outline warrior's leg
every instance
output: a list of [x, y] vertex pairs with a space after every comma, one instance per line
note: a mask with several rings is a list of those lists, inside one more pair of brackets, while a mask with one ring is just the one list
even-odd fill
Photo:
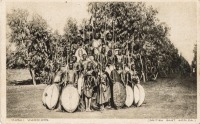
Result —
[[105, 110], [104, 109], [104, 104], [101, 104], [101, 111]]
[[87, 112], [88, 110], [88, 98], [86, 96], [85, 98], [86, 110]]
[[88, 98], [88, 111], [91, 111], [90, 107], [91, 105], [91, 98]]
[[60, 92], [58, 102], [58, 107], [54, 110], [57, 112], [62, 112], [61, 99], [60, 101], [61, 96], [60, 98], [62, 91], [63, 87], [61, 85], [59, 88], [59, 94]]
[[107, 107], [106, 108], [110, 109], [111, 107], [111, 97], [108, 101]]
[[61, 101], [59, 101], [57, 109], [54, 110], [57, 112], [62, 112], [62, 108], [60, 102]]

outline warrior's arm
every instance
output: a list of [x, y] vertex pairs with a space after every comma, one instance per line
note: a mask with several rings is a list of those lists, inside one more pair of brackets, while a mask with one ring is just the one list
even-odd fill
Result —
[[66, 77], [66, 81], [69, 81], [69, 72], [67, 70]]
[[137, 83], [140, 84], [140, 80], [138, 75], [137, 77], [136, 75]]
[[67, 72], [65, 72], [61, 74], [61, 84], [67, 85], [66, 84], [67, 80], [68, 82]]
[[108, 58], [109, 57], [105, 56], [105, 66], [107, 66], [108, 62]]
[[78, 83], [78, 80], [76, 72], [75, 71], [73, 75], [74, 77], [74, 82], [73, 83], [74, 87], [77, 87]]
[[114, 62], [117, 63], [118, 61], [118, 59], [116, 55], [113, 57]]
[[110, 78], [113, 83], [114, 80], [113, 77], [114, 79], [113, 75], [113, 71], [111, 71], [111, 75]]
[[105, 75], [107, 75], [106, 78], [106, 85], [109, 85], [109, 78], [107, 74]]
[[99, 84], [100, 86], [101, 80], [100, 79], [100, 75], [98, 73], [98, 76], [96, 80], [98, 86]]
[[75, 83], [79, 82], [78, 81], [78, 75], [75, 71], [74, 75]]
[[131, 78], [131, 77], [130, 73], [127, 73], [126, 76], [127, 83], [130, 82], [128, 83], [132, 83]]
[[122, 82], [124, 82], [125, 81], [123, 75], [123, 73], [120, 73], [120, 77]]
[[93, 60], [90, 61], [93, 63], [93, 66], [97, 66], [97, 63]]
[[60, 80], [60, 84], [63, 84], [64, 82], [65, 74], [63, 73], [61, 73]]

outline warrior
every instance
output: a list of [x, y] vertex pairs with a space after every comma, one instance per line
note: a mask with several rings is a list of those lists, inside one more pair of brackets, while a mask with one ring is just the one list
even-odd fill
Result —
[[130, 59], [129, 61], [130, 57], [127, 55], [126, 50], [127, 49], [123, 49], [122, 52], [123, 57], [122, 61], [123, 65], [123, 69], [126, 71], [129, 71], [129, 66], [128, 68], [129, 63]]
[[115, 63], [122, 63], [123, 59], [122, 50], [120, 48], [118, 51], [118, 55], [115, 55]]
[[140, 82], [140, 80], [135, 69], [135, 65], [133, 62], [131, 65], [131, 70], [126, 73], [125, 80], [126, 78], [125, 82], [130, 86], [133, 88], [135, 84], [139, 84]]
[[87, 111], [91, 111], [91, 101], [93, 93], [94, 88], [96, 85], [95, 77], [94, 77], [95, 75], [92, 67], [92, 63], [89, 62], [87, 65], [86, 71], [85, 69], [84, 72], [84, 79], [83, 90], [85, 98], [86, 110]]
[[72, 63], [74, 63], [74, 70], [77, 72], [78, 78], [81, 70], [81, 64], [80, 64], [78, 60], [77, 62], [77, 57], [76, 56], [72, 56]]
[[114, 49], [114, 42], [113, 37], [111, 33], [107, 33], [106, 36], [106, 45], [107, 43], [110, 50], [113, 49]]
[[87, 60], [87, 56], [88, 55], [84, 54], [83, 53], [82, 58], [83, 59], [79, 60], [80, 65], [81, 63], [82, 71], [86, 70], [87, 64], [89, 61]]
[[123, 75], [121, 75], [122, 71], [120, 68], [120, 64], [118, 63], [115, 64], [115, 69], [112, 70], [110, 74], [110, 78], [111, 82], [110, 84], [111, 90], [111, 98], [112, 106], [114, 106], [113, 103], [113, 87], [114, 83], [118, 82], [123, 84], [121, 76]]
[[107, 61], [106, 56], [106, 48], [104, 47], [101, 48], [101, 53], [98, 57], [98, 62], [102, 64], [102, 65], [106, 65]]
[[102, 44], [102, 41], [100, 37], [101, 37], [100, 33], [96, 33], [95, 36], [95, 37], [92, 42], [92, 46], [94, 51], [95, 56], [98, 56], [100, 53], [100, 49], [99, 49]]
[[109, 74], [109, 76], [111, 72], [114, 68], [114, 62], [115, 64], [114, 59], [114, 58], [112, 54], [112, 50], [109, 50], [106, 58], [106, 67], [107, 65], [106, 70]]
[[[85, 80], [83, 79], [84, 77], [84, 73], [86, 72], [87, 66], [87, 65], [89, 62], [87, 59], [87, 55], [85, 54], [83, 54], [82, 58], [84, 59], [80, 60], [79, 59], [78, 66], [79, 64], [79, 69], [78, 73], [80, 81], [81, 80]], [[83, 83], [80, 84], [77, 84], [81, 86], [77, 86], [80, 88], [82, 88], [78, 90], [83, 90], [82, 89], [83, 85], [82, 87]], [[82, 91], [80, 91], [80, 92], [81, 92]]]
[[114, 58], [112, 50], [109, 50], [107, 56], [107, 65], [108, 63], [111, 64], [115, 64]]
[[83, 54], [86, 54], [87, 56], [86, 50], [84, 48], [83, 50], [82, 43], [79, 43], [79, 46], [75, 53], [76, 58], [77, 56], [77, 61], [79, 61], [83, 59], [82, 56], [83, 58]]
[[71, 56], [74, 56], [76, 52], [76, 48], [73, 47], [71, 50]]
[[110, 103], [111, 93], [110, 86], [109, 81], [110, 83], [109, 78], [109, 74], [104, 70], [106, 69], [104, 65], [101, 69], [101, 70], [98, 74], [98, 79], [97, 77], [98, 83], [98, 90], [97, 103], [101, 106], [101, 110], [104, 110], [104, 107], [105, 105]]

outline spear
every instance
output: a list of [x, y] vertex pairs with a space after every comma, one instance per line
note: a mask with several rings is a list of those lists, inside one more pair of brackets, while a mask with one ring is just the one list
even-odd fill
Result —
[[144, 70], [143, 69], [144, 69], [143, 65], [143, 61], [142, 60], [141, 55], [139, 55], [142, 68], [142, 72], [143, 81], [146, 82], [145, 77]]
[[[113, 34], [114, 46], [115, 44], [115, 40], [114, 27], [114, 19], [112, 20], [113, 26]], [[114, 49], [113, 49], [113, 53], [114, 53]], [[112, 47], [113, 48], [113, 45]]]

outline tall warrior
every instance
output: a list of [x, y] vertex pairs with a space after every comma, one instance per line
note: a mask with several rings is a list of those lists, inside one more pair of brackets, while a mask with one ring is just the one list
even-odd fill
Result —
[[97, 103], [101, 106], [101, 110], [103, 110], [105, 105], [107, 104], [107, 106], [110, 102], [111, 95], [111, 91], [109, 82], [110, 82], [109, 78], [109, 74], [105, 71], [106, 67], [105, 66], [101, 66], [101, 69], [99, 73], [98, 74], [98, 92]]
[[122, 71], [120, 68], [120, 64], [118, 63], [115, 64], [115, 69], [112, 70], [110, 76], [111, 81], [110, 85], [111, 89], [111, 100], [112, 104], [110, 105], [114, 106], [113, 101], [114, 101], [113, 98], [113, 87], [114, 83], [118, 82], [122, 84], [123, 84], [121, 75]]
[[87, 67], [85, 71], [84, 69], [84, 80], [83, 89], [85, 98], [86, 110], [87, 111], [91, 111], [91, 101], [93, 93], [94, 88], [96, 85], [96, 81], [94, 75], [95, 77], [95, 72], [93, 71], [92, 64], [90, 61], [88, 64], [87, 62]]

